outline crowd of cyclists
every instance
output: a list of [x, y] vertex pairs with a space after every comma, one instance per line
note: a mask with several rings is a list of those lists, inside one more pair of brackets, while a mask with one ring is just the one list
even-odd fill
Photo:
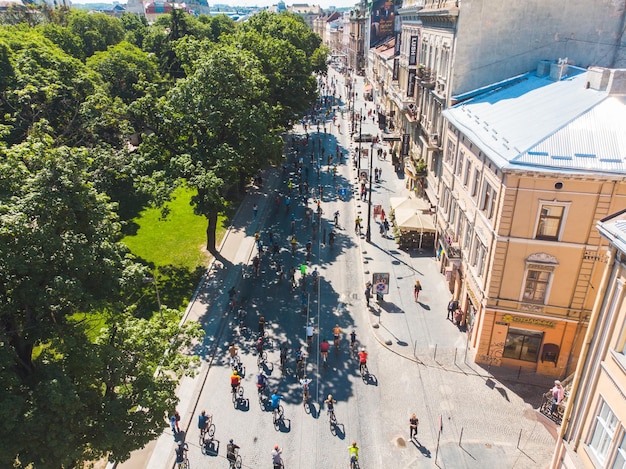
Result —
[[[311, 403], [311, 385], [314, 380], [307, 376], [307, 359], [314, 359], [317, 348], [323, 368], [327, 367], [330, 344], [324, 336], [315, 347], [314, 336], [317, 331], [309, 313], [310, 298], [307, 277], [311, 278], [312, 293], [320, 300], [320, 273], [317, 266], [310, 272], [314, 243], [326, 245], [332, 249], [336, 239], [340, 215], [339, 210], [332, 212], [332, 224], [324, 219], [324, 186], [320, 180], [322, 164], [326, 164], [334, 182], [337, 175], [337, 165], [342, 163], [343, 152], [338, 144], [334, 153], [326, 150], [320, 132], [321, 125], [326, 133], [326, 126], [333, 111], [338, 85], [335, 81], [319, 78], [319, 85], [321, 98], [308, 117], [302, 120], [303, 136], [292, 137], [290, 157], [283, 166], [284, 192], [277, 193], [274, 199], [274, 214], [286, 217], [290, 228], [286, 246], [281, 247], [279, 235], [270, 229], [265, 232], [258, 230], [255, 234], [255, 253], [251, 263], [255, 279], [264, 273], [263, 266], [267, 263], [276, 274], [276, 282], [280, 283], [287, 274], [282, 253], [290, 250], [292, 263], [288, 270], [288, 281], [291, 291], [300, 289], [301, 311], [305, 314], [306, 354], [300, 345], [294, 350], [295, 366], [295, 378], [302, 393], [302, 402], [306, 410]], [[259, 371], [256, 375], [256, 385], [260, 403], [265, 403], [273, 415], [275, 425], [280, 424], [283, 414], [281, 403], [284, 398], [275, 387], [267, 399], [268, 377], [264, 372], [266, 352], [269, 339], [265, 317], [261, 315], [253, 344], [258, 358]], [[244, 394], [241, 386], [243, 370], [238, 347], [232, 341], [228, 348], [228, 360], [232, 371], [229, 379], [234, 403]], [[248, 314], [242, 305], [238, 305], [238, 293], [234, 285], [228, 292], [228, 313], [236, 312], [235, 319], [241, 336], [247, 330], [246, 321]], [[363, 346], [357, 354], [357, 339], [356, 332], [353, 328], [349, 335], [351, 355], [358, 359], [361, 376], [367, 369], [367, 352]], [[240, 447], [230, 439], [225, 453], [231, 467], [241, 467]], [[212, 417], [203, 410], [198, 416], [201, 445], [207, 443], [208, 428], [212, 425]], [[288, 343], [283, 341], [280, 345], [280, 365], [284, 378], [287, 374], [287, 364], [290, 356]], [[336, 424], [335, 409], [337, 402], [331, 393], [324, 401], [331, 425]], [[176, 450], [176, 461], [180, 468], [189, 463], [186, 459], [187, 443], [181, 441]], [[344, 331], [337, 322], [332, 329], [334, 350], [338, 355]], [[271, 452], [271, 456], [274, 469], [283, 468], [282, 451], [277, 444]], [[354, 441], [348, 449], [351, 468], [355, 467], [358, 459], [358, 447]], [[310, 167], [317, 175], [317, 181], [310, 181], [310, 168], [305, 162], [306, 154], [310, 151]], [[304, 247], [304, 260], [296, 263], [296, 257]], [[302, 208], [304, 226], [296, 226]], [[308, 132], [317, 127], [318, 134], [314, 137]], [[253, 210], [257, 219], [258, 208], [255, 203]], [[357, 216], [358, 229], [361, 221]], [[308, 206], [312, 199], [313, 207]]]

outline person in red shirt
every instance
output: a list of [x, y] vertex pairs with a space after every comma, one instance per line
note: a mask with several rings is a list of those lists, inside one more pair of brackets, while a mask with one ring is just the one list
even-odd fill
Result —
[[238, 370], [234, 370], [230, 378], [231, 387], [234, 392], [236, 392], [240, 384], [241, 378], [238, 374]]
[[367, 357], [368, 355], [364, 348], [361, 348], [361, 350], [358, 355], [359, 355], [359, 360], [360, 372], [362, 373], [367, 364]]
[[325, 338], [320, 344], [320, 350], [324, 363], [326, 363], [328, 355], [329, 345], [328, 341]]

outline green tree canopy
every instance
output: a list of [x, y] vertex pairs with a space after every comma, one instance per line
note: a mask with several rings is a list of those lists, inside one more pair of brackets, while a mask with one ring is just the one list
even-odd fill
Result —
[[153, 83], [160, 80], [157, 63], [154, 58], [137, 47], [127, 42], [123, 41], [101, 52], [97, 52], [87, 60], [87, 66], [99, 73], [107, 87], [111, 96], [120, 98], [128, 104], [145, 94], [141, 82]]
[[74, 34], [80, 38], [83, 44], [84, 57], [89, 57], [98, 51], [106, 50], [108, 46], [116, 44], [123, 40], [124, 36], [124, 30], [120, 20], [109, 16], [103, 13], [92, 13], [80, 10], [71, 10], [68, 27]]
[[[201, 336], [197, 323], [178, 328], [178, 312], [165, 309], [148, 320], [135, 318], [128, 300], [139, 287], [147, 271], [129, 258], [126, 248], [119, 243], [119, 224], [106, 195], [99, 193], [89, 181], [87, 150], [67, 147], [51, 147], [52, 140], [37, 127], [25, 143], [0, 151], [0, 334], [3, 344], [0, 354], [0, 416], [6, 419], [1, 431], [0, 467], [11, 467], [18, 458], [23, 468], [30, 464], [37, 468], [73, 467], [80, 461], [107, 455], [118, 460], [125, 460], [132, 450], [145, 444], [161, 432], [164, 412], [175, 404], [175, 379], [188, 369], [192, 358], [179, 354]], [[158, 366], [164, 373], [155, 376]]]

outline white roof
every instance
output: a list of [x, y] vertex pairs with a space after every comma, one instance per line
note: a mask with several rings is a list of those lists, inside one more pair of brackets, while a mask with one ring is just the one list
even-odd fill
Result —
[[444, 116], [476, 145], [495, 163], [502, 169], [525, 169], [566, 172], [593, 172], [626, 174], [626, 99], [622, 96], [611, 96], [606, 92], [587, 88], [587, 75], [583, 69], [569, 66], [570, 76], [556, 82], [547, 77], [537, 77], [534, 72], [525, 75], [515, 83], [487, 92], [444, 111]]

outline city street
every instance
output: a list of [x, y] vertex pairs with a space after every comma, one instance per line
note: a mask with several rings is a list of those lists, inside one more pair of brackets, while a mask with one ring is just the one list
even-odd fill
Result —
[[[334, 114], [342, 132], [322, 112], [320, 132], [315, 122], [308, 122], [309, 143], [288, 145], [285, 167], [265, 172], [263, 187], [252, 189], [241, 206], [215, 260], [186, 313], [186, 320], [200, 320], [208, 334], [195, 352], [204, 359], [196, 378], [184, 378], [179, 388], [182, 438], [188, 443], [190, 467], [227, 467], [226, 446], [231, 437], [239, 447], [244, 468], [272, 467], [270, 453], [276, 443], [282, 448], [285, 468], [348, 468], [348, 446], [355, 440], [360, 448], [359, 467], [546, 468], [554, 447], [554, 426], [534, 410], [534, 398], [549, 389], [549, 381], [536, 378], [503, 380], [475, 364], [467, 347], [467, 335], [445, 318], [450, 292], [431, 251], [401, 251], [392, 238], [381, 236], [377, 217], [371, 220], [371, 244], [365, 240], [368, 211], [367, 202], [358, 200], [360, 187], [351, 157], [360, 145], [351, 141], [347, 90], [343, 77], [331, 69], [327, 82], [334, 78], [341, 111]], [[256, 391], [257, 355], [254, 345], [260, 316], [268, 323], [267, 361], [262, 367], [271, 385], [283, 397], [284, 419], [274, 424], [269, 407], [260, 404]], [[164, 418], [164, 434], [145, 449], [134, 453], [120, 468], [173, 468], [175, 439]], [[389, 212], [389, 197], [408, 196], [402, 174], [395, 172], [389, 155], [385, 161], [373, 156], [373, 166], [381, 169], [381, 181], [372, 185], [372, 201]], [[234, 404], [231, 399], [227, 348], [231, 342], [237, 345], [243, 366], [243, 397]], [[379, 305], [373, 298], [368, 308], [363, 290], [374, 272], [390, 273], [389, 293]], [[304, 407], [296, 372], [295, 351], [300, 345], [306, 354], [306, 375], [311, 378], [311, 406]], [[204, 450], [200, 447], [197, 416], [203, 408], [212, 415], [216, 430], [213, 442]], [[369, 375], [362, 379], [356, 359], [350, 355], [348, 334], [355, 329], [359, 345], [367, 348]], [[228, 312], [228, 290], [233, 286], [237, 289], [236, 301], [247, 311], [246, 330], [239, 330], [235, 314]], [[354, 110], [365, 115], [375, 104], [363, 101], [363, 77], [356, 77]], [[299, 281], [301, 264], [308, 266], [305, 287], [290, 288], [289, 269], [296, 268], [295, 280]], [[335, 401], [337, 424], [331, 425], [323, 402], [331, 393]], [[375, 119], [369, 117], [361, 123], [361, 134], [380, 135]], [[331, 342], [327, 367], [320, 364], [319, 343], [323, 338]], [[264, 248], [257, 277], [252, 261], [258, 251], [255, 241], [257, 231]], [[420, 421], [416, 440], [409, 441], [409, 418], [415, 412]], [[280, 370], [279, 346], [286, 343], [289, 353], [285, 371]], [[339, 351], [332, 346], [333, 329], [337, 323], [343, 331]], [[335, 176], [327, 155], [335, 157], [338, 145], [342, 156]], [[305, 333], [307, 323], [315, 327], [313, 344], [307, 348]], [[371, 152], [383, 147], [390, 154], [389, 144], [361, 143]], [[413, 296], [413, 285], [418, 278], [424, 288], [416, 302]], [[301, 123], [292, 134], [299, 142], [306, 139]], [[314, 288], [311, 274], [316, 268], [321, 276], [318, 288]], [[300, 192], [308, 180], [308, 204], [304, 205]], [[273, 259], [270, 232], [281, 250]], [[362, 235], [355, 234], [355, 218], [362, 217]], [[316, 214], [320, 185], [323, 189], [320, 217]], [[310, 262], [306, 262], [306, 244], [310, 240], [312, 245]], [[297, 251], [292, 256], [291, 235], [297, 238]], [[301, 177], [296, 176], [299, 157], [303, 160]], [[369, 165], [369, 154], [359, 162], [363, 169]], [[280, 263], [285, 278], [277, 275], [276, 260]], [[328, 236], [333, 228], [336, 235], [332, 247]], [[334, 212], [339, 211], [338, 228], [334, 228]], [[290, 196], [289, 210], [284, 201]]]

